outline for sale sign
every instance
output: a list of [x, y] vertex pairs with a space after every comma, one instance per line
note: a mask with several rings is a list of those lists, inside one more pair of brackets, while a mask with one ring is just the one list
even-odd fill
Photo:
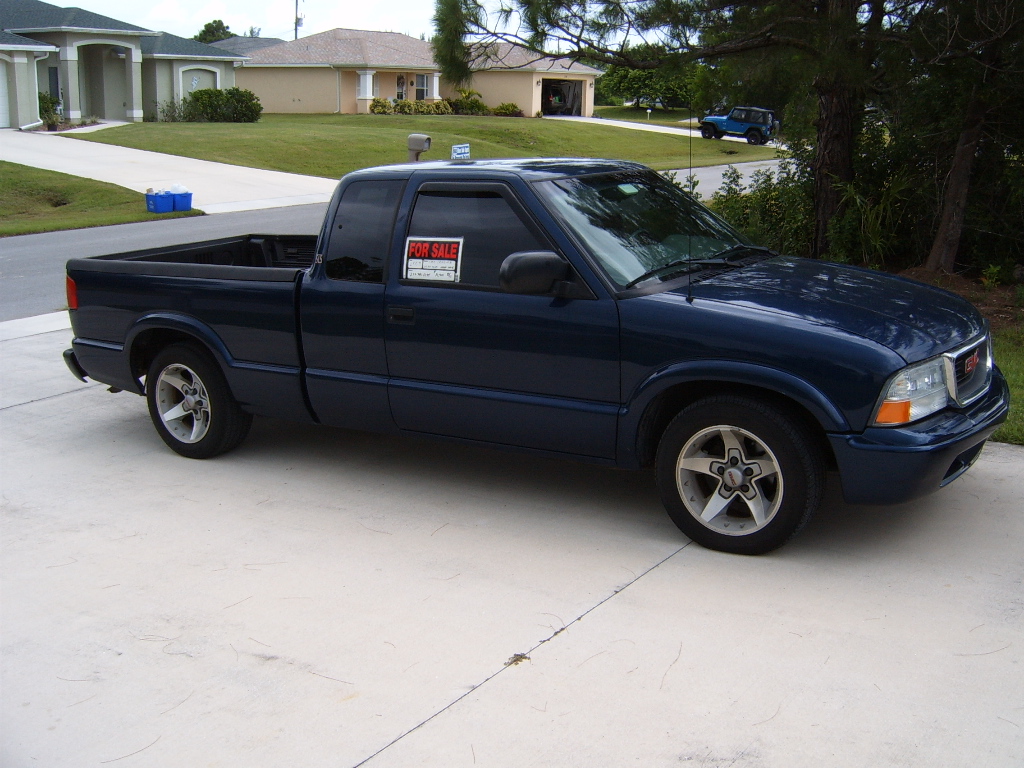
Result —
[[453, 282], [459, 282], [460, 278], [463, 238], [444, 238], [410, 237], [406, 240], [403, 275], [405, 279]]

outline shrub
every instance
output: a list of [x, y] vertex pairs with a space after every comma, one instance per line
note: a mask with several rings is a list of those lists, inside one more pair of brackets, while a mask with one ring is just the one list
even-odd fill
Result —
[[451, 105], [446, 99], [442, 99], [430, 105], [431, 109], [431, 114], [438, 115], [450, 115], [454, 113]]
[[372, 114], [394, 114], [394, 107], [390, 100], [383, 98], [377, 97], [372, 99], [369, 108], [369, 112]]
[[393, 107], [394, 114], [411, 115], [416, 113], [416, 109], [415, 102], [408, 100], [395, 100]]
[[38, 92], [39, 110], [39, 114], [40, 118], [45, 125], [50, 126], [57, 125], [62, 121], [56, 110], [60, 100], [44, 92]]
[[808, 255], [813, 227], [812, 182], [807, 168], [787, 158], [781, 162], [776, 172], [760, 171], [752, 175], [749, 188], [743, 186], [741, 173], [731, 164], [723, 175], [723, 184], [710, 198], [709, 207], [754, 241], [783, 253], [801, 256]]
[[523, 117], [524, 113], [517, 104], [510, 102], [506, 102], [498, 105], [493, 111], [494, 115], [508, 117]]
[[452, 101], [451, 104], [454, 114], [461, 115], [487, 115], [492, 114], [490, 110], [478, 97], [466, 97]]
[[247, 89], [231, 88], [225, 90], [207, 89], [200, 89], [184, 97], [180, 102], [168, 101], [159, 107], [160, 120], [167, 122], [258, 122], [263, 108], [257, 96]]
[[250, 90], [233, 87], [223, 91], [225, 95], [225, 109], [229, 122], [256, 122], [260, 119], [263, 109], [259, 97]]

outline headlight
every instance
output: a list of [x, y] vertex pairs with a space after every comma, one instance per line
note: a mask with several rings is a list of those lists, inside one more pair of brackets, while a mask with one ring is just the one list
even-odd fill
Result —
[[946, 368], [944, 359], [940, 357], [906, 368], [899, 372], [890, 380], [883, 400], [879, 406], [873, 423], [880, 426], [906, 424], [921, 419], [944, 408], [948, 401], [948, 392], [946, 379]]

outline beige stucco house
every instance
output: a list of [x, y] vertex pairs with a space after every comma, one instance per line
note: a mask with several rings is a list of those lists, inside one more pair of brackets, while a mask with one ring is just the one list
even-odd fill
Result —
[[473, 63], [472, 88], [480, 93], [487, 106], [493, 107], [503, 102], [517, 103], [526, 115], [547, 114], [592, 116], [594, 109], [594, 84], [601, 71], [570, 60], [538, 55], [520, 47], [505, 43], [482, 46]]
[[[238, 86], [255, 92], [267, 112], [318, 113], [367, 113], [373, 98], [420, 100], [431, 102], [456, 96], [454, 88], [443, 80], [434, 60], [430, 43], [404, 34], [345, 29], [334, 30], [248, 52], [248, 57], [235, 72]], [[479, 92], [484, 103], [491, 107], [507, 102], [517, 103], [526, 115], [539, 113], [589, 115], [593, 113], [594, 79], [601, 71], [579, 64], [533, 54], [506, 44], [482, 49], [473, 66], [475, 70], [470, 88]]]
[[335, 29], [326, 32], [252, 51], [236, 72], [238, 86], [255, 92], [267, 112], [316, 113], [367, 113], [373, 97], [433, 101], [441, 99], [440, 73], [433, 61], [430, 43], [399, 33], [343, 29]]
[[30, 127], [39, 122], [37, 92], [48, 92], [60, 101], [64, 116], [74, 121], [89, 116], [111, 120], [139, 121], [155, 113], [156, 105], [202, 87], [228, 88], [234, 85], [234, 64], [245, 57], [164, 33], [156, 32], [77, 8], [64, 8], [36, 0], [0, 0], [0, 80], [0, 101], [6, 106], [7, 126], [0, 122], [0, 127]]

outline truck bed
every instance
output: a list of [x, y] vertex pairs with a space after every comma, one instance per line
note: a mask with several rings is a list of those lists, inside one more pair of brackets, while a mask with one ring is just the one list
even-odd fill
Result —
[[[86, 259], [72, 260], [74, 270], [131, 274], [148, 274], [179, 277], [211, 277], [222, 279], [292, 281], [295, 277], [294, 270], [304, 270], [313, 263], [317, 238], [315, 235], [246, 235], [237, 237], [106, 255]], [[282, 271], [276, 275], [266, 273], [267, 268]], [[259, 272], [250, 272], [253, 267]]]

